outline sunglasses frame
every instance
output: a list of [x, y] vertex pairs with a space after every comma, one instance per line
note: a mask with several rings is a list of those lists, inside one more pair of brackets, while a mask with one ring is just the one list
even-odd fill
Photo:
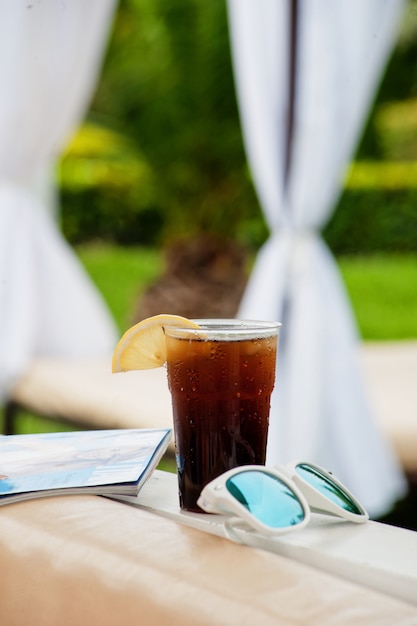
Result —
[[[247, 465], [231, 469], [213, 480], [204, 487], [197, 502], [198, 506], [208, 513], [226, 514], [234, 516], [227, 521], [227, 527], [234, 526], [238, 523], [244, 521], [255, 530], [265, 535], [279, 535], [304, 528], [310, 522], [312, 510], [327, 513], [355, 523], [365, 523], [369, 518], [368, 514], [364, 508], [342, 483], [335, 478], [331, 473], [314, 463], [299, 461], [284, 465], [271, 468], [259, 465]], [[292, 491], [299, 501], [304, 513], [304, 519], [299, 523], [278, 528], [271, 527], [260, 521], [227, 490], [226, 483], [231, 477], [249, 471], [253, 471], [269, 475], [280, 480]], [[296, 469], [298, 465], [305, 465], [310, 467], [332, 482], [347, 495], [358, 508], [360, 515], [350, 512], [337, 505], [330, 500], [297, 474]]]
[[[298, 488], [303, 494], [307, 501], [309, 506], [313, 511], [324, 512], [345, 519], [354, 523], [365, 523], [369, 518], [368, 512], [352, 493], [348, 490], [346, 486], [337, 479], [331, 472], [312, 462], [298, 461], [283, 465], [279, 465], [274, 468], [276, 471], [284, 473]], [[344, 509], [329, 499], [298, 474], [296, 470], [298, 466], [302, 465], [310, 467], [316, 472], [323, 475], [325, 479], [334, 483], [341, 491], [345, 493], [361, 513], [355, 513]]]

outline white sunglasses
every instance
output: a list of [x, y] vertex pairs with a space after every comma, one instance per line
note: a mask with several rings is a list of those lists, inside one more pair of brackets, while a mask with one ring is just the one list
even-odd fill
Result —
[[257, 531], [269, 535], [277, 535], [306, 526], [310, 519], [312, 510], [334, 515], [355, 523], [365, 523], [369, 518], [368, 513], [344, 485], [337, 480], [331, 473], [317, 465], [307, 462], [298, 462], [283, 466], [279, 466], [273, 469], [257, 465], [242, 466], [228, 471], [212, 481], [204, 487], [198, 500], [199, 507], [208, 513], [228, 514], [234, 516], [228, 523], [228, 527], [235, 522], [244, 521]]

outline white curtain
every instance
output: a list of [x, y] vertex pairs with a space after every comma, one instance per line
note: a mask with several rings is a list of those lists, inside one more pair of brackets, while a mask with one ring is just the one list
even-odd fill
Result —
[[357, 333], [349, 302], [335, 263], [319, 233], [335, 208], [345, 169], [357, 144], [369, 108], [396, 37], [403, 0], [298, 0], [292, 153], [288, 178], [285, 179], [289, 93], [291, 0], [228, 0], [232, 53], [237, 91], [247, 155], [256, 188], [271, 234], [259, 254], [239, 311], [241, 317], [283, 320], [277, 372], [277, 382], [272, 401], [267, 463], [274, 464], [298, 458], [315, 461], [331, 469], [363, 502], [373, 516], [382, 515], [405, 490], [405, 482], [396, 460], [372, 421], [357, 358]]
[[0, 403], [9, 389], [37, 354], [68, 357], [110, 354], [116, 342], [116, 329], [106, 306], [58, 229], [53, 208], [54, 198], [53, 168], [56, 158], [83, 117], [92, 94], [107, 40], [115, 5], [115, 0], [23, 0], [0, 0], [0, 344]]

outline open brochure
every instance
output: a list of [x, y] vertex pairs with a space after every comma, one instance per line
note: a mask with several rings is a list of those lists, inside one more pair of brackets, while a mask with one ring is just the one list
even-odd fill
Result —
[[9, 435], [0, 436], [0, 505], [22, 500], [48, 496], [72, 494], [125, 495], [136, 495], [152, 473], [168, 446], [172, 433], [171, 429], [113, 429], [75, 432], [64, 432], [41, 434]]

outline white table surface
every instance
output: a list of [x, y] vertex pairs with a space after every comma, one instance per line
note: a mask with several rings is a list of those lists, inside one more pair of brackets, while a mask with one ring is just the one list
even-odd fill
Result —
[[[133, 506], [96, 496], [66, 496], [34, 499], [0, 507], [0, 626], [115, 626], [164, 626], [375, 626], [417, 626], [417, 608], [415, 603], [389, 595], [296, 560], [303, 543], [316, 560], [320, 554], [328, 569], [334, 541], [341, 539], [331, 531], [324, 534], [319, 528], [299, 535], [297, 545], [295, 534], [279, 548], [294, 554], [294, 558], [260, 549], [239, 545], [215, 535], [220, 530], [212, 515], [212, 532], [208, 532], [207, 520], [180, 515], [176, 498], [176, 476], [157, 473], [142, 492], [142, 504]], [[409, 559], [414, 560], [414, 534], [386, 531], [379, 539], [398, 537], [398, 549], [410, 548], [409, 554], [396, 569], [391, 566], [388, 576], [395, 582], [396, 573], [403, 571]], [[366, 535], [360, 541], [351, 534], [351, 556], [334, 556], [338, 569], [341, 560], [352, 565], [359, 561], [354, 552], [365, 543]], [[379, 570], [374, 561], [373, 550], [378, 539], [371, 524], [364, 529], [371, 545], [363, 548], [368, 551], [371, 568]], [[170, 500], [163, 515], [153, 505], [165, 489]], [[343, 532], [342, 547], [346, 552], [349, 547], [348, 535]], [[379, 542], [378, 549], [383, 552], [387, 546]], [[200, 524], [203, 531], [189, 526]]]
[[[291, 558], [319, 569], [366, 586], [417, 606], [417, 532], [370, 521], [364, 524], [354, 524], [324, 515], [313, 514], [309, 527], [283, 535], [279, 538], [268, 538], [251, 531], [240, 530], [236, 532], [244, 543]], [[156, 470], [137, 497], [122, 497], [122, 501], [169, 518], [181, 523], [225, 538], [224, 516], [183, 512], [179, 509], [177, 478], [175, 474]]]

